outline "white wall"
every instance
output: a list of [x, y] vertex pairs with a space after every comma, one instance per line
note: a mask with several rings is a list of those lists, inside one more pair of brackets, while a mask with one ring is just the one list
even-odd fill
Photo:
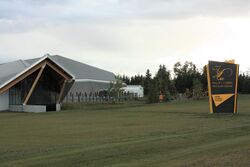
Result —
[[10, 105], [10, 109], [9, 109], [10, 111], [23, 112], [30, 112], [35, 113], [46, 112], [46, 106], [44, 105]]
[[61, 111], [61, 104], [56, 104], [56, 111]]
[[7, 91], [2, 94], [0, 94], [0, 111], [10, 110], [9, 109], [9, 91]]
[[138, 97], [144, 97], [144, 88], [142, 86], [138, 85], [126, 85], [128, 86], [121, 88], [126, 92], [128, 92], [137, 94]]
[[23, 107], [23, 111], [26, 112], [31, 112], [35, 113], [46, 112], [46, 106], [44, 105], [24, 105]]

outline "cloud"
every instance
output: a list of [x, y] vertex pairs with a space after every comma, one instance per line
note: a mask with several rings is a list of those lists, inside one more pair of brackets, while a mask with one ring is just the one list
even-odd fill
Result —
[[[30, 58], [42, 56], [46, 53], [59, 54], [115, 72], [135, 74], [139, 72], [143, 73], [148, 68], [156, 70], [159, 64], [167, 64], [170, 68], [175, 61], [186, 59], [204, 64], [208, 59], [215, 59], [219, 56], [224, 56], [221, 59], [227, 58], [231, 52], [229, 51], [228, 46], [233, 49], [232, 54], [236, 55], [239, 47], [241, 50], [241, 59], [250, 53], [246, 45], [240, 45], [240, 40], [246, 36], [249, 37], [249, 15], [250, 1], [246, 0], [137, 0], [0, 0], [0, 62], [24, 58]], [[249, 43], [249, 38], [245, 38], [244, 44]], [[227, 45], [220, 45], [228, 41], [232, 41]], [[242, 27], [248, 27], [244, 30]], [[198, 56], [204, 56], [202, 59]]]
[[239, 15], [248, 13], [250, 5], [250, 1], [246, 0], [196, 0], [125, 0], [77, 0], [79, 1], [71, 0], [0, 0], [0, 19], [33, 19], [52, 20], [56, 19], [69, 20], [80, 20], [89, 21], [105, 19], [140, 19], [155, 18], [153, 19], [165, 18], [169, 19], [174, 18], [182, 18], [193, 17], [198, 15], [213, 16], [226, 16]]
[[57, 0], [0, 0], [0, 33], [11, 33], [27, 31], [37, 28], [42, 28], [50, 26], [57, 26], [74, 23], [101, 24], [132, 24], [136, 22], [151, 20], [188, 19], [188, 18], [204, 16], [209, 17], [227, 17], [248, 16], [250, 7], [250, 1], [246, 0], [188, 0], [119, 0]]

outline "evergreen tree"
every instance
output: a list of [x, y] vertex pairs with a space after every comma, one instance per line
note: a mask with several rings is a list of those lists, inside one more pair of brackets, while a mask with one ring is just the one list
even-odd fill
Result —
[[147, 102], [150, 103], [155, 103], [159, 102], [159, 94], [158, 89], [159, 91], [158, 85], [156, 80], [152, 79], [151, 81], [150, 79], [148, 93]]
[[169, 88], [169, 92], [172, 96], [176, 96], [176, 95], [178, 92], [177, 91], [173, 80], [171, 80], [170, 83]]
[[152, 79], [151, 76], [153, 75], [151, 74], [149, 69], [147, 69], [145, 78], [143, 88], [144, 86], [144, 94], [147, 95], [148, 95], [149, 90], [150, 86], [150, 83]]
[[201, 80], [203, 90], [206, 91], [208, 90], [207, 73], [207, 68], [208, 67], [204, 66], [203, 69], [201, 76], [200, 82]]
[[122, 81], [128, 85], [130, 85], [130, 80], [128, 76], [124, 75], [123, 75], [121, 79]]
[[165, 65], [161, 65], [160, 64], [159, 69], [155, 77], [155, 80], [158, 86], [159, 92], [164, 95], [168, 94], [166, 93], [169, 92], [170, 82], [170, 72], [166, 69]]

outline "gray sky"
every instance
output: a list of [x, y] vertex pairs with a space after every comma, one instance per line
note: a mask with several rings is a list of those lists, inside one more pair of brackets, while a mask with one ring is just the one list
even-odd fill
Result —
[[241, 71], [246, 70], [250, 67], [249, 59], [250, 51], [250, 0], [244, 0], [135, 0], [0, 0], [0, 63], [13, 60], [40, 57], [47, 53], [54, 54], [58, 54], [67, 57], [111, 71], [117, 74], [144, 74], [147, 68], [151, 69], [153, 73], [158, 69], [159, 64], [165, 64], [170, 70], [176, 61], [193, 61], [200, 67], [206, 64], [208, 60], [214, 60], [223, 61], [226, 59], [236, 59], [236, 62], [240, 64]]

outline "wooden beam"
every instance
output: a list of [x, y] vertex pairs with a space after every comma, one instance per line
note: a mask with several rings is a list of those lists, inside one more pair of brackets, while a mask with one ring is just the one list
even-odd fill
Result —
[[41, 76], [42, 72], [43, 72], [46, 65], [45, 63], [41, 68], [35, 80], [32, 85], [32, 86], [27, 95], [24, 101], [23, 105], [26, 105], [28, 101], [30, 98], [30, 97], [32, 94]]
[[60, 93], [58, 98], [57, 103], [60, 103], [62, 96], [64, 92], [67, 81], [65, 79], [64, 82], [61, 88]]
[[61, 79], [58, 83], [59, 85], [63, 85], [63, 84], [65, 81], [64, 77], [63, 79]]
[[45, 63], [49, 66], [65, 79], [68, 81], [72, 79], [72, 77], [61, 69], [61, 68], [58, 67], [48, 60], [44, 60], [46, 61], [43, 61], [38, 64], [31, 69], [27, 71], [21, 75], [19, 76], [15, 79], [0, 89], [0, 94], [4, 93], [6, 91], [30, 75], [42, 67]]
[[65, 79], [68, 81], [72, 79], [72, 77], [67, 74], [65, 74], [65, 72], [61, 69], [57, 67], [57, 66], [53, 64], [49, 61], [46, 61], [46, 64], [50, 67]]
[[42, 62], [40, 63], [25, 73], [21, 75], [14, 80], [10, 82], [10, 83], [6, 85], [1, 89], [0, 90], [0, 94], [1, 94], [9, 89], [19, 82], [26, 78], [26, 77], [30, 75], [34, 72], [36, 71], [44, 65], [44, 62]]

